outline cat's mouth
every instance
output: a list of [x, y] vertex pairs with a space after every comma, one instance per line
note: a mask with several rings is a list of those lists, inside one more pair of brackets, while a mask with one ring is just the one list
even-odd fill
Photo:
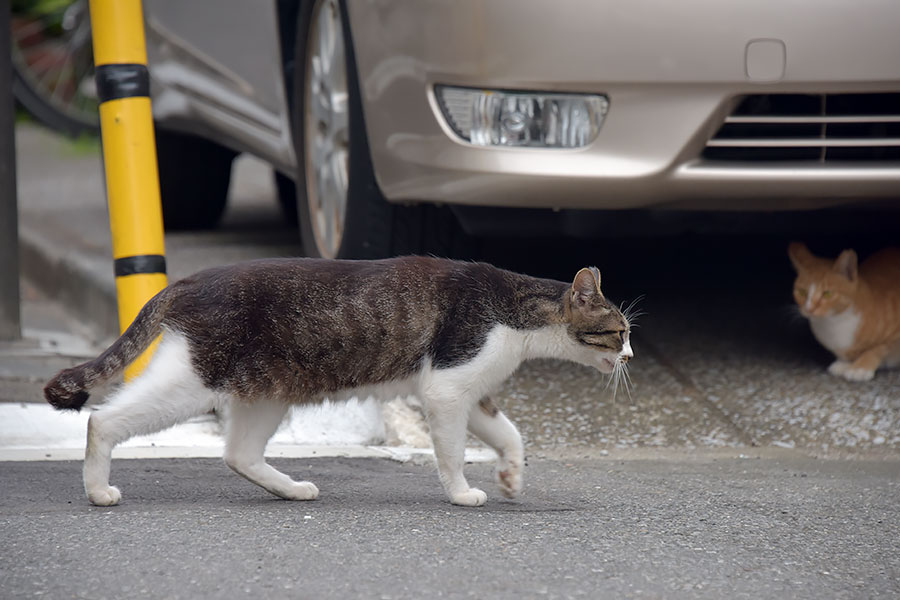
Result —
[[607, 358], [601, 358], [600, 370], [605, 373], [611, 373], [615, 370], [616, 362]]

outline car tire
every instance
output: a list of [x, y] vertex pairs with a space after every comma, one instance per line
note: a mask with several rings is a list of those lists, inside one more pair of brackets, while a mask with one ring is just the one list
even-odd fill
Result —
[[273, 177], [278, 203], [285, 221], [290, 227], [298, 227], [298, 214], [296, 184], [292, 179], [276, 170], [273, 170]]
[[214, 142], [196, 136], [160, 129], [156, 130], [157, 155], [163, 219], [166, 230], [199, 230], [213, 228], [218, 224], [225, 210], [230, 182], [232, 163], [237, 153]]
[[[428, 205], [406, 206], [391, 204], [384, 199], [375, 178], [365, 126], [350, 28], [344, 0], [318, 0], [302, 5], [298, 16], [292, 120], [297, 166], [296, 192], [298, 218], [304, 250], [308, 256], [330, 258], [380, 258], [396, 255], [425, 252], [441, 255], [450, 255], [460, 229], [451, 210]], [[323, 34], [331, 36], [334, 45], [330, 58], [319, 42]], [[316, 173], [328, 165], [338, 170], [331, 180]], [[334, 181], [340, 182], [343, 176], [345, 186], [336, 193]], [[329, 73], [323, 73], [323, 63], [331, 62]], [[322, 192], [329, 186], [330, 196]]]

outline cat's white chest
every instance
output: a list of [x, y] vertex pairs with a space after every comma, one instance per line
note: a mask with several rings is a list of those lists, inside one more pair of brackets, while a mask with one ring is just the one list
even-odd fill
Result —
[[823, 317], [811, 316], [809, 319], [812, 333], [821, 344], [836, 355], [842, 354], [852, 346], [861, 319], [860, 314], [849, 308], [840, 314]]

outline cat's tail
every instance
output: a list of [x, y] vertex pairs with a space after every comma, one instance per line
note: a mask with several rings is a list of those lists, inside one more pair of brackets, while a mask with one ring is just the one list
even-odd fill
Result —
[[55, 408], [61, 410], [69, 409], [79, 411], [89, 398], [89, 389], [108, 381], [121, 372], [143, 352], [162, 331], [162, 321], [171, 302], [172, 295], [171, 288], [165, 288], [145, 304], [131, 325], [112, 345], [96, 358], [77, 366], [60, 371], [44, 388], [44, 397]]

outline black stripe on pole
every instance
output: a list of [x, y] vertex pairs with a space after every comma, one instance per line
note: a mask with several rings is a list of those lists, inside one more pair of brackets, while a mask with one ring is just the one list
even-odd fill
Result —
[[138, 255], [134, 256], [119, 258], [114, 261], [114, 271], [116, 277], [138, 274], [166, 273], [166, 264], [165, 257], [161, 255]]
[[95, 78], [98, 96], [101, 103], [111, 100], [133, 97], [149, 97], [149, 73], [145, 65], [137, 64], [105, 64], [95, 68]]

